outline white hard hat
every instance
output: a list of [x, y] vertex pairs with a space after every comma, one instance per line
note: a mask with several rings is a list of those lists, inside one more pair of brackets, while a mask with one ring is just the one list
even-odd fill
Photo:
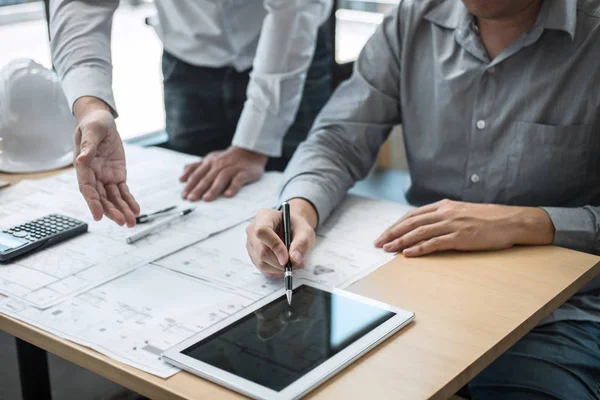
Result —
[[19, 59], [9, 63], [0, 70], [0, 171], [15, 173], [37, 172], [56, 169], [69, 165], [73, 157], [73, 135], [76, 128], [76, 124], [58, 78], [54, 72], [31, 60]]

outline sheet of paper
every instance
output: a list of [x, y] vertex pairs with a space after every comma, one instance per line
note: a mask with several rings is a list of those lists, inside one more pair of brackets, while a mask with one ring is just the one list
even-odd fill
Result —
[[[317, 232], [317, 236], [321, 243], [328, 243], [324, 247], [328, 253], [337, 248], [342, 248], [347, 256], [338, 258], [338, 260], [346, 260], [356, 273], [348, 275], [348, 279], [336, 286], [344, 289], [359, 280], [395, 257], [394, 254], [386, 253], [374, 247], [374, 241], [391, 225], [407, 213], [416, 208], [409, 205], [357, 196], [349, 195]], [[364, 259], [376, 260], [369, 267], [367, 263], [357, 262]], [[362, 256], [353, 257], [353, 251], [358, 251]], [[356, 268], [358, 263], [361, 268]]]
[[147, 265], [51, 308], [42, 310], [15, 299], [0, 300], [0, 311], [66, 339], [91, 348], [119, 361], [164, 378], [180, 371], [162, 361], [159, 356], [163, 351], [228, 316], [251, 304], [252, 300], [194, 278], [158, 267]]
[[130, 186], [145, 213], [172, 205], [196, 208], [191, 214], [131, 245], [126, 244], [125, 237], [149, 226], [141, 225], [132, 229], [120, 227], [106, 218], [99, 222], [93, 222], [86, 204], [78, 190], [76, 178], [71, 170], [48, 179], [32, 182], [22, 182], [10, 190], [18, 190], [12, 202], [4, 203], [0, 210], [0, 229], [11, 227], [51, 213], [60, 213], [87, 222], [89, 226], [88, 233], [0, 267], [0, 293], [15, 297], [37, 307], [47, 308], [134, 269], [206, 238], [252, 217], [259, 208], [275, 206], [281, 177], [279, 173], [267, 173], [260, 181], [242, 188], [238, 196], [232, 199], [221, 198], [213, 202], [188, 203], [180, 199], [181, 185], [177, 179], [184, 164], [192, 160], [189, 156], [160, 149], [128, 149], [128, 154], [134, 154], [130, 159], [129, 176]]
[[[42, 310], [16, 298], [0, 300], [0, 311], [62, 337], [92, 348], [115, 359], [161, 377], [167, 377], [179, 371], [160, 360], [159, 353], [282, 287], [282, 279], [267, 279], [253, 266], [245, 248], [247, 222], [236, 226], [154, 262], [137, 268], [95, 288], [88, 290], [53, 307]], [[398, 218], [411, 208], [396, 204], [349, 197], [333, 216], [335, 224], [327, 224], [318, 232], [317, 243], [307, 259], [306, 268], [295, 272], [296, 279], [302, 278], [331, 287], [345, 287], [377, 268], [394, 256], [373, 247], [371, 235]], [[71, 285], [78, 285], [79, 274], [60, 272], [68, 263], [60, 260], [55, 264], [61, 267], [53, 273], [67, 276], [57, 283], [52, 283], [54, 290], [69, 292]], [[27, 283], [31, 288], [46, 284], [44, 277], [31, 273], [36, 269], [17, 269], [13, 280]], [[366, 227], [365, 220], [377, 225]], [[369, 219], [363, 219], [370, 208]], [[92, 243], [84, 246], [93, 250]]]
[[355, 245], [364, 248], [372, 248], [374, 241], [390, 226], [408, 212], [415, 208], [408, 205], [387, 201], [377, 200], [359, 196], [352, 195], [348, 195], [342, 203], [328, 219], [318, 231], [318, 235], [343, 243]]
[[[305, 268], [295, 272], [295, 278], [302, 278], [331, 287], [347, 287], [393, 258], [394, 255], [375, 248], [373, 242], [384, 229], [412, 208], [401, 204], [374, 200], [355, 196], [349, 196], [328, 222], [317, 233], [317, 243], [307, 258]], [[279, 279], [272, 280], [265, 277], [254, 267], [247, 253], [245, 228], [248, 224], [241, 224], [222, 233], [154, 262], [154, 264], [206, 280], [216, 285], [232, 286], [236, 293], [258, 299], [282, 287], [284, 283]]]
[[23, 181], [26, 183], [19, 183], [6, 188], [0, 190], [0, 204], [7, 204], [21, 199], [34, 193], [35, 193], [35, 188], [31, 185], [27, 184], [27, 181]]

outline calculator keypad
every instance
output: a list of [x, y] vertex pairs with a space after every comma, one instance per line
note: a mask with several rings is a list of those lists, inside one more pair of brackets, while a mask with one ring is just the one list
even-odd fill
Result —
[[53, 214], [18, 226], [16, 226], [2, 232], [13, 235], [15, 237], [25, 239], [34, 242], [76, 227], [83, 223], [68, 217], [56, 214]]

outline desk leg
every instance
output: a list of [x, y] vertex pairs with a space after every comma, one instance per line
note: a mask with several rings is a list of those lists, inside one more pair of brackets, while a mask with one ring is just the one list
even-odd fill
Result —
[[16, 338], [16, 342], [22, 395], [23, 400], [51, 400], [51, 392], [47, 353], [43, 350], [23, 340]]

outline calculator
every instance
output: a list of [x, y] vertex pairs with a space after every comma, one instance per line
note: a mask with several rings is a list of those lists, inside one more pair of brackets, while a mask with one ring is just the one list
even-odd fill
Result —
[[4, 230], [0, 234], [0, 263], [4, 263], [12, 260], [20, 256], [34, 252], [87, 232], [88, 228], [87, 224], [73, 218], [57, 214], [53, 214]]

